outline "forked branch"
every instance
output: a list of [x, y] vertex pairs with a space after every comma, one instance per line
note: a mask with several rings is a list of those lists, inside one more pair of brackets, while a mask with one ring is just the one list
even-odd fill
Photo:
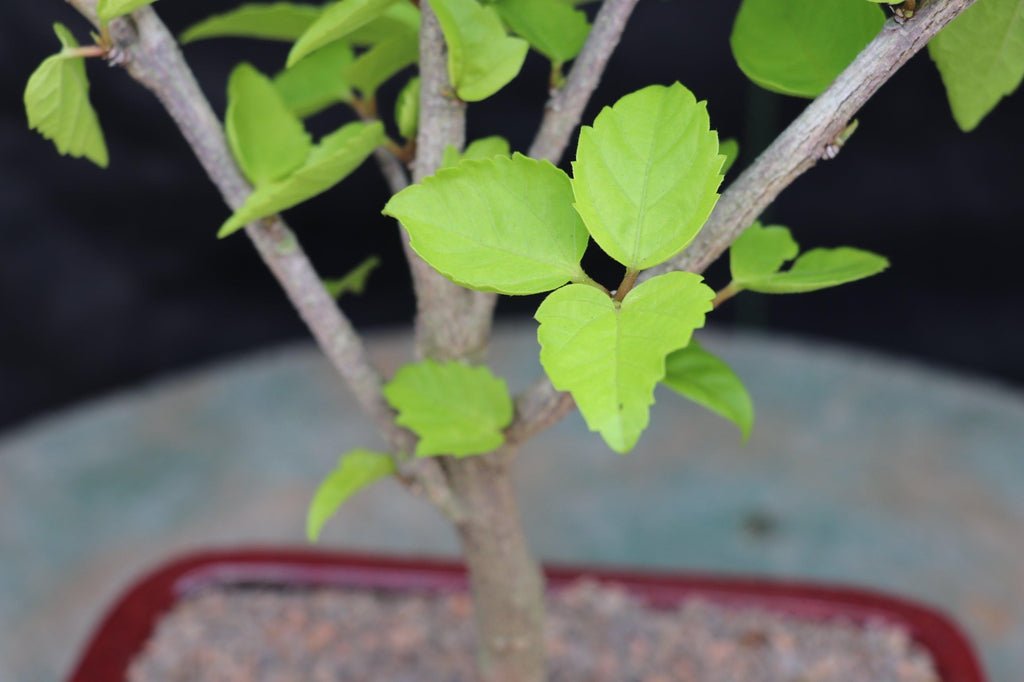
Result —
[[[641, 280], [672, 270], [702, 272], [728, 249], [729, 245], [798, 177], [815, 165], [826, 149], [843, 131], [853, 117], [881, 86], [945, 26], [972, 5], [975, 0], [933, 0], [902, 25], [890, 20], [879, 34], [842, 73], [727, 189], [698, 236], [681, 255], [665, 264], [644, 272]], [[520, 442], [553, 425], [573, 409], [572, 398], [563, 397], [544, 377], [517, 399], [517, 418], [506, 433], [511, 441]]]

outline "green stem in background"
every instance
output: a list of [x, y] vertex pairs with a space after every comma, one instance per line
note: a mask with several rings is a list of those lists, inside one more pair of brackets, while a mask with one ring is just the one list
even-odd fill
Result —
[[713, 308], [716, 309], [725, 302], [732, 298], [743, 290], [741, 287], [737, 286], [734, 282], [730, 282], [727, 286], [718, 292], [712, 302]]

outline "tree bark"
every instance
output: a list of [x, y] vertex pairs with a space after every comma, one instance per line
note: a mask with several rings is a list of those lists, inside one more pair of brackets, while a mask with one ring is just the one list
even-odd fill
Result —
[[510, 467], [515, 458], [512, 451], [504, 449], [489, 455], [450, 462], [448, 468], [450, 483], [463, 505], [467, 517], [457, 528], [469, 574], [477, 626], [479, 667], [484, 682], [542, 682], [546, 677], [544, 634], [544, 578], [528, 547], [522, 528]]

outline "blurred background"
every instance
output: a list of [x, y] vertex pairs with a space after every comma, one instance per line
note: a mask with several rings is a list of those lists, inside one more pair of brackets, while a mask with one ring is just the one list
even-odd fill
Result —
[[[28, 130], [19, 94], [33, 68], [56, 47], [50, 24], [62, 20], [83, 40], [88, 26], [62, 2], [4, 0], [0, 13], [0, 177], [4, 263], [0, 271], [0, 427], [112, 389], [256, 348], [305, 337], [307, 333], [244, 237], [217, 241], [213, 235], [228, 212], [157, 101], [118, 70], [90, 62], [93, 98], [110, 146], [111, 166], [105, 172], [84, 161], [59, 157], [50, 143]], [[879, 278], [821, 293], [797, 296], [743, 296], [713, 315], [714, 326], [757, 328], [835, 340], [906, 356], [1024, 386], [1024, 278], [1019, 277], [1019, 235], [1024, 207], [1020, 159], [1024, 96], [1011, 96], [971, 134], [960, 133], [950, 116], [938, 74], [922, 53], [885, 86], [860, 115], [860, 129], [835, 161], [822, 163], [788, 189], [765, 217], [790, 226], [805, 247], [850, 244], [887, 254], [894, 266]], [[805, 101], [768, 94], [747, 82], [731, 58], [727, 39], [738, 2], [642, 1], [584, 119], [641, 84], [679, 80], [709, 102], [713, 127], [742, 143], [736, 174], [803, 108]], [[371, 253], [384, 259], [363, 297], [347, 297], [343, 305], [359, 327], [408, 325], [414, 306], [394, 224], [379, 213], [388, 195], [374, 164], [368, 163], [338, 188], [287, 214], [324, 276], [339, 276]], [[547, 94], [547, 65], [533, 52], [522, 75], [497, 96], [470, 109], [469, 137], [502, 134], [519, 150], [527, 148]], [[185, 53], [217, 110], [223, 112], [226, 75], [243, 58], [271, 72], [281, 67], [285, 45], [220, 39], [188, 46]], [[238, 3], [234, 0], [160, 2], [160, 13], [174, 31]], [[502, 299], [499, 316], [527, 319], [537, 301]], [[331, 130], [349, 115], [339, 107], [313, 120], [318, 132]], [[610, 285], [617, 275], [608, 264], [593, 258], [589, 266]], [[402, 78], [381, 94], [381, 110], [388, 113]], [[724, 285], [723, 272], [711, 270], [711, 284]]]

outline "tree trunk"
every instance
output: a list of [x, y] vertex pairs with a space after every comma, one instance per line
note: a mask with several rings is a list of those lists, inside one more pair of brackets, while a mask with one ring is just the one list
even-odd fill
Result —
[[546, 679], [544, 635], [544, 580], [537, 563], [530, 552], [523, 531], [511, 473], [514, 453], [506, 448], [493, 454], [460, 460], [447, 460], [446, 466], [452, 486], [464, 505], [466, 519], [457, 527], [469, 573], [477, 627], [479, 666], [483, 682], [542, 682]]

